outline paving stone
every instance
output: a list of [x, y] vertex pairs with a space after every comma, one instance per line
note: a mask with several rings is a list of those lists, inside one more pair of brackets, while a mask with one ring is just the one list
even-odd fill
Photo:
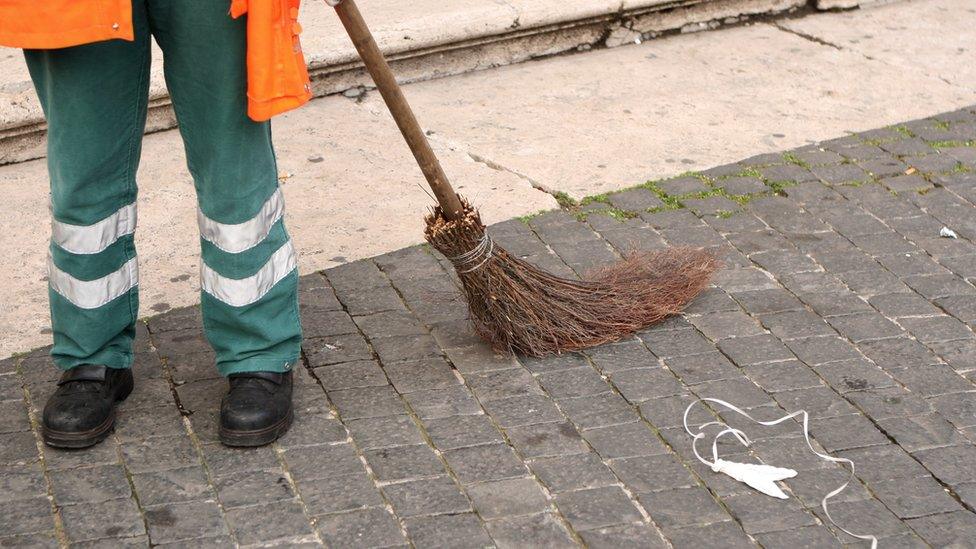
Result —
[[477, 516], [471, 513], [466, 514], [442, 515], [412, 518], [405, 521], [407, 532], [414, 544], [421, 547], [486, 547], [491, 545], [491, 540]]
[[270, 503], [228, 510], [226, 516], [234, 535], [242, 545], [253, 544], [285, 538], [308, 535], [312, 533], [311, 527], [305, 516], [300, 503], [296, 500], [287, 500]]
[[842, 335], [857, 343], [867, 340], [881, 339], [897, 337], [903, 334], [903, 330], [897, 325], [877, 313], [864, 313], [829, 318], [828, 322]]
[[496, 480], [525, 476], [526, 468], [516, 456], [509, 446], [502, 444], [490, 444], [445, 451], [444, 455], [449, 465], [463, 483]]
[[529, 465], [532, 471], [551, 491], [556, 492], [608, 486], [617, 482], [617, 480], [599, 456], [593, 453], [587, 453], [532, 460]]
[[253, 471], [245, 473], [237, 473], [215, 479], [215, 488], [224, 507], [231, 508], [260, 503], [292, 499], [294, 496], [287, 478], [281, 470], [271, 470], [269, 471]]
[[811, 424], [810, 430], [816, 440], [820, 443], [830, 452], [887, 443], [888, 439], [868, 420], [862, 415], [857, 414], [822, 419]]
[[645, 211], [649, 209], [658, 207], [664, 204], [655, 194], [647, 189], [638, 188], [608, 195], [608, 200], [614, 207], [629, 211]]
[[873, 419], [878, 420], [894, 417], [915, 417], [932, 411], [931, 407], [925, 400], [909, 391], [900, 387], [881, 388], [849, 393], [846, 396]]
[[522, 515], [530, 515], [544, 512], [548, 506], [548, 499], [537, 482], [529, 477], [520, 479], [512, 479], [476, 484], [468, 487], [467, 491], [479, 515], [487, 520]]
[[665, 491], [685, 487], [697, 486], [697, 482], [691, 474], [674, 455], [669, 454], [621, 459], [617, 459], [610, 462], [612, 470], [632, 491], [639, 492]]
[[901, 319], [899, 323], [917, 339], [923, 343], [930, 343], [963, 339], [973, 339], [973, 333], [965, 324], [949, 316], [938, 316], [934, 317], [910, 318]]
[[795, 500], [780, 501], [757, 492], [735, 495], [722, 499], [725, 505], [747, 533], [754, 534], [791, 530], [797, 528], [816, 524], [816, 519], [802, 508]]
[[388, 485], [384, 489], [398, 516], [404, 518], [422, 515], [465, 513], [471, 511], [471, 504], [451, 478], [444, 476], [434, 478], [418, 480]]
[[171, 503], [177, 503], [207, 499], [213, 496], [209, 483], [204, 471], [201, 467], [188, 467], [177, 469], [169, 469], [162, 471], [137, 474], [131, 477], [141, 505], [148, 506]]
[[604, 487], [563, 493], [556, 495], [555, 502], [560, 511], [576, 530], [589, 530], [600, 527], [640, 521], [641, 517], [635, 505], [619, 487]]
[[46, 495], [48, 491], [47, 482], [39, 464], [24, 465], [0, 466], [0, 502], [16, 501]]
[[353, 447], [349, 444], [337, 444], [305, 447], [286, 450], [283, 457], [292, 476], [301, 481], [321, 478], [326, 475], [342, 475], [359, 473], [363, 471], [364, 467]]
[[321, 382], [326, 391], [335, 391], [345, 389], [381, 386], [385, 386], [389, 384], [382, 368], [373, 360], [362, 360], [336, 364], [320, 367], [315, 370], [315, 375]]
[[540, 423], [560, 421], [565, 418], [550, 398], [543, 395], [529, 395], [484, 402], [485, 410], [504, 428]]
[[[60, 546], [53, 532], [52, 533], [34, 534], [30, 534], [0, 537], [0, 546], [7, 547], [21, 547], [44, 548], [49, 547], [53, 549]], [[143, 545], [147, 545], [147, 541], [144, 537], [141, 541]], [[75, 546], [81, 547], [84, 545], [76, 544]]]
[[707, 382], [696, 385], [693, 389], [696, 395], [702, 398], [711, 398], [734, 402], [740, 407], [748, 408], [765, 405], [771, 402], [771, 397], [751, 380], [745, 377], [738, 377], [719, 381]]
[[482, 402], [486, 402], [497, 399], [537, 394], [542, 394], [542, 390], [536, 385], [532, 376], [528, 371], [520, 368], [469, 374], [465, 376], [465, 381], [472, 389]]
[[616, 372], [610, 375], [610, 381], [626, 400], [632, 403], [638, 403], [654, 398], [681, 394], [686, 390], [673, 374], [663, 367], [656, 366], [645, 368], [635, 368]]
[[904, 519], [946, 512], [950, 512], [963, 509], [953, 498], [930, 476], [901, 479], [870, 483], [872, 489], [878, 498], [898, 517]]
[[397, 415], [405, 413], [404, 405], [392, 387], [385, 386], [383, 387], [370, 387], [350, 389], [328, 392], [329, 397], [335, 405], [343, 421], [365, 418], [370, 418]]
[[742, 311], [713, 313], [694, 318], [690, 320], [709, 340], [716, 341], [732, 337], [742, 337], [762, 334], [763, 330], [758, 323]]
[[504, 518], [488, 522], [487, 527], [490, 534], [495, 543], [499, 548], [537, 547], [575, 547], [576, 543], [565, 529], [551, 514], [545, 513], [535, 515]]
[[365, 456], [379, 481], [390, 481], [438, 475], [444, 473], [443, 465], [430, 447], [424, 444], [364, 451]]
[[[693, 329], [685, 329], [657, 332], [652, 332], [639, 336], [653, 355], [665, 359], [706, 353], [714, 351], [714, 345], [697, 331]], [[653, 358], [642, 353], [643, 362], [630, 367], [642, 366], [647, 367], [652, 366], [657, 362]]]
[[870, 298], [869, 302], [885, 316], [894, 319], [902, 317], [932, 314], [938, 314], [938, 309], [927, 300], [917, 294], [897, 293], [893, 294], [881, 294]]
[[231, 473], [280, 468], [280, 463], [275, 453], [271, 447], [252, 448], [233, 448], [224, 446], [220, 444], [208, 444], [200, 446], [207, 465], [214, 477]]
[[865, 355], [883, 369], [890, 372], [920, 365], [938, 363], [938, 359], [932, 352], [919, 342], [906, 338], [893, 338], [881, 340], [860, 342], [857, 346]]
[[467, 389], [461, 386], [457, 386], [449, 389], [424, 391], [404, 395], [404, 399], [408, 402], [415, 414], [422, 419], [430, 419], [448, 417], [458, 415], [468, 415], [482, 413], [482, 409]]
[[921, 365], [914, 368], [893, 371], [892, 376], [914, 393], [924, 398], [935, 396], [972, 391], [973, 385], [947, 365], [941, 364], [932, 364], [928, 365]]
[[327, 476], [314, 480], [301, 480], [298, 484], [298, 489], [309, 513], [313, 515], [318, 515], [351, 511], [365, 508], [382, 506], [384, 502], [379, 491], [364, 472], [351, 474]]
[[436, 447], [441, 451], [483, 444], [503, 442], [502, 437], [487, 415], [472, 415], [470, 416], [458, 416], [428, 420], [425, 424], [427, 432]]
[[637, 422], [588, 430], [583, 433], [583, 438], [605, 459], [612, 459], [654, 455], [667, 453], [667, 449], [662, 442], [646, 423], [637, 420]]
[[664, 359], [667, 366], [679, 376], [684, 383], [693, 384], [711, 381], [734, 378], [740, 375], [739, 370], [723, 355], [716, 352], [711, 353]]
[[929, 400], [937, 410], [951, 422], [958, 427], [970, 427], [976, 425], [976, 395], [972, 392], [968, 393], [957, 393], [935, 397]]
[[822, 382], [810, 368], [795, 359], [785, 361], [745, 366], [743, 370], [747, 377], [757, 384], [770, 394], [785, 391], [810, 388], [820, 386]]
[[730, 549], [753, 548], [757, 545], [744, 533], [741, 527], [732, 521], [727, 521], [703, 525], [697, 525], [679, 529], [669, 530], [666, 535], [671, 541], [673, 547], [694, 547], [699, 546], [703, 547], [711, 545]]
[[[94, 503], [88, 503], [61, 507], [60, 511], [65, 534], [70, 542], [75, 542], [105, 538], [138, 536], [146, 534], [146, 527], [135, 501], [129, 498], [123, 498]], [[105, 517], [113, 517], [110, 522]], [[35, 510], [40, 513], [40, 508]]]
[[901, 417], [879, 420], [878, 425], [902, 447], [909, 452], [913, 452], [930, 448], [957, 444], [963, 441], [962, 436], [942, 415], [935, 413], [913, 416]]
[[751, 254], [750, 259], [764, 269], [780, 277], [783, 276], [819, 270], [819, 266], [811, 259], [795, 250], [786, 249], [776, 250], [762, 251]]
[[209, 537], [229, 533], [217, 505], [213, 500], [196, 502], [166, 505], [152, 507], [145, 509], [145, 516], [150, 538], [153, 543], [171, 543], [203, 537]]
[[[640, 412], [655, 428], [662, 429], [676, 427], [682, 425], [682, 418], [689, 405], [697, 400], [688, 393], [675, 396], [649, 400], [640, 405]], [[714, 419], [700, 408], [696, 408], [689, 417], [689, 425], [699, 424]]]
[[396, 390], [402, 394], [410, 393], [422, 390], [430, 390], [445, 389], [460, 384], [449, 364], [441, 358], [396, 363], [385, 366], [385, 371]]
[[387, 510], [380, 508], [371, 508], [335, 515], [320, 517], [316, 519], [316, 529], [327, 544], [339, 547], [361, 546], [378, 547], [392, 546], [406, 543], [396, 519]]
[[835, 333], [823, 320], [813, 313], [805, 311], [792, 311], [762, 315], [759, 319], [765, 327], [777, 337], [783, 340], [788, 340], [821, 336], [831, 336]]
[[537, 458], [587, 452], [587, 447], [574, 426], [568, 422], [559, 423], [546, 423], [508, 428], [507, 433], [512, 443], [522, 456], [529, 458]]
[[774, 548], [809, 548], [828, 547], [840, 545], [838, 541], [827, 528], [820, 526], [807, 526], [791, 530], [761, 534], [756, 536], [757, 541], [765, 547]]
[[718, 505], [706, 489], [698, 487], [692, 487], [666, 491], [652, 492], [639, 494], [638, 499], [651, 516], [655, 523], [666, 529], [698, 524], [707, 524], [729, 520], [730, 516], [722, 507]]
[[[801, 475], [784, 481], [790, 492], [798, 498], [805, 507], [812, 509], [820, 508], [823, 497], [841, 487], [850, 480], [850, 482], [843, 491], [830, 499], [831, 505], [836, 502], [855, 501], [870, 499], [874, 497], [858, 479], [851, 480], [849, 470], [845, 467], [825, 467], [806, 470]], [[859, 468], [861, 462], [856, 462]]]
[[637, 417], [635, 412], [623, 397], [615, 393], [607, 392], [602, 394], [580, 397], [559, 399], [558, 403], [560, 407], [573, 423], [583, 430], [631, 422]]
[[[736, 293], [735, 298], [749, 314], [755, 315], [803, 309], [803, 304], [795, 297], [784, 289], [768, 289]], [[733, 336], [740, 337], [745, 335], [740, 328], [737, 333], [732, 333]]]
[[174, 437], [159, 437], [138, 441], [130, 442], [122, 445], [122, 450], [126, 466], [131, 473], [136, 473], [174, 468], [178, 468], [200, 464], [200, 459], [191, 441], [186, 435]]
[[976, 481], [976, 476], [973, 472], [972, 465], [976, 456], [976, 447], [972, 444], [961, 444], [959, 445], [923, 450], [913, 454], [940, 482], [951, 486]]
[[325, 338], [304, 340], [302, 346], [310, 366], [316, 369], [342, 363], [361, 361], [369, 361], [373, 359], [373, 354], [364, 338], [358, 334], [350, 334]]
[[54, 529], [54, 522], [50, 500], [45, 495], [40, 497], [11, 501], [0, 502], [0, 530], [4, 537], [46, 531]]
[[95, 503], [113, 499], [130, 497], [131, 491], [128, 479], [122, 465], [106, 465], [90, 468], [82, 468], [51, 472], [51, 481], [55, 498], [59, 505], [68, 505], [82, 503]]
[[398, 362], [422, 360], [440, 356], [441, 352], [434, 339], [427, 334], [396, 336], [370, 339], [370, 343], [382, 363], [388, 365]]
[[408, 445], [423, 444], [424, 440], [421, 432], [412, 419], [408, 416], [401, 415], [353, 420], [345, 422], [356, 444], [363, 450], [368, 450]]
[[295, 418], [287, 433], [278, 439], [278, 445], [283, 448], [290, 448], [302, 446], [325, 444], [343, 442], [347, 440], [348, 436], [344, 427], [331, 413], [324, 401], [315, 400], [315, 404], [308, 406], [302, 406], [300, 402], [296, 403]]
[[575, 368], [570, 370], [550, 372], [539, 374], [537, 378], [539, 383], [548, 394], [555, 398], [566, 397], [575, 397], [598, 394], [607, 391], [608, 387], [606, 382], [593, 368]]
[[656, 186], [667, 194], [677, 196], [707, 191], [708, 187], [704, 184], [702, 180], [696, 177], [680, 177], [678, 178], [656, 182]]
[[927, 542], [933, 546], [941, 547], [964, 546], [972, 541], [972, 533], [976, 527], [976, 515], [968, 511], [959, 511], [951, 513], [939, 514], [907, 521], [909, 525]]
[[863, 359], [856, 359], [852, 360], [836, 361], [817, 365], [812, 368], [825, 379], [832, 388], [842, 394], [858, 391], [891, 387], [895, 386], [896, 382], [886, 373], [875, 365]]

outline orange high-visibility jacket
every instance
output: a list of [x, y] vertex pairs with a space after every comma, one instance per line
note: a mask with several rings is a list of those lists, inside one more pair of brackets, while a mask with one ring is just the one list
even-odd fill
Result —
[[[311, 98], [311, 87], [298, 36], [302, 30], [297, 21], [300, 0], [228, 0], [229, 16], [236, 18], [247, 12], [248, 116], [258, 122], [302, 105]], [[134, 40], [130, 0], [0, 0], [0, 45], [28, 49], [54, 49], [113, 39]]]

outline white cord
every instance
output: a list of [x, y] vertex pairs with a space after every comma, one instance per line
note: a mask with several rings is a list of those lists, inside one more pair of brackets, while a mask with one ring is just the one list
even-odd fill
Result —
[[[832, 517], [828, 509], [828, 500], [845, 490], [855, 477], [855, 466], [851, 459], [836, 457], [818, 452], [813, 446], [809, 433], [809, 414], [804, 410], [797, 411], [772, 421], [759, 421], [741, 409], [723, 400], [712, 398], [702, 398], [690, 404], [686, 409], [683, 416], [683, 422], [686, 432], [693, 437], [692, 448], [696, 457], [704, 464], [714, 468], [718, 459], [717, 445], [719, 437], [729, 433], [733, 435], [747, 448], [751, 443], [745, 433], [720, 421], [713, 421], [700, 425], [697, 433], [692, 432], [688, 424], [688, 419], [691, 409], [698, 403], [709, 402], [722, 406], [739, 414], [758, 424], [765, 426], [773, 426], [791, 419], [802, 416], [802, 423], [805, 440], [810, 450], [820, 458], [830, 462], [839, 463], [847, 463], [850, 467], [850, 474], [847, 480], [840, 486], [823, 497], [821, 505], [826, 516], [832, 524], [846, 534], [859, 539], [871, 541], [871, 549], [877, 549], [877, 537], [873, 535], [866, 535], [856, 534], [840, 526]], [[703, 430], [711, 425], [717, 425], [725, 428], [716, 435], [712, 445], [713, 461], [709, 462], [700, 455], [697, 449], [697, 441], [706, 436]]]

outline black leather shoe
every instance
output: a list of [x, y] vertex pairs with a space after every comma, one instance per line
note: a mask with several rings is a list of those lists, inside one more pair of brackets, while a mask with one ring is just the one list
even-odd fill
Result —
[[219, 437], [224, 445], [250, 447], [261, 446], [271, 443], [287, 431], [293, 419], [292, 394], [293, 390], [292, 373], [256, 372], [247, 372], [228, 376], [230, 390], [221, 402]]
[[42, 431], [44, 442], [50, 446], [62, 448], [84, 448], [94, 445], [108, 436], [115, 424], [117, 402], [124, 400], [133, 390], [133, 377], [130, 369], [115, 369], [97, 365], [80, 365], [66, 371], [58, 382], [58, 390], [48, 399], [43, 412], [43, 426]]

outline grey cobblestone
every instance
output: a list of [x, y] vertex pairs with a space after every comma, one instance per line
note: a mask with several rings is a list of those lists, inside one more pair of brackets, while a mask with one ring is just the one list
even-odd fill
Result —
[[[60, 539], [84, 546], [238, 546], [252, 544], [356, 546], [621, 546], [824, 547], [853, 542], [823, 518], [819, 499], [846, 479], [846, 468], [826, 464], [807, 451], [796, 422], [747, 430], [755, 442], [748, 451], [730, 440], [719, 445], [723, 456], [796, 468], [801, 474], [787, 482], [792, 498], [780, 503], [697, 463], [680, 419], [695, 396], [722, 398], [771, 418], [802, 408], [810, 412], [813, 443], [857, 462], [857, 482], [831, 502], [831, 513], [851, 530], [875, 533], [891, 546], [966, 545], [976, 534], [976, 477], [970, 464], [976, 457], [976, 226], [971, 218], [976, 202], [976, 154], [972, 147], [933, 147], [935, 141], [976, 139], [976, 113], [970, 108], [903, 125], [908, 131], [884, 128], [726, 166], [654, 184], [673, 197], [720, 187], [737, 198], [684, 196], [681, 209], [660, 211], [661, 198], [645, 187], [616, 193], [588, 206], [585, 222], [563, 210], [499, 224], [489, 230], [508, 250], [567, 277], [610, 262], [631, 245], [658, 250], [667, 243], [711, 247], [727, 265], [687, 311], [619, 343], [536, 360], [494, 353], [472, 334], [448, 263], [425, 247], [413, 247], [303, 277], [299, 296], [306, 335], [296, 388], [296, 425], [275, 446], [245, 452], [216, 444], [217, 405], [226, 385], [216, 374], [196, 306], [173, 311], [137, 326], [136, 392], [120, 407], [116, 435], [86, 453], [37, 448], [36, 420], [58, 374], [43, 349], [0, 362], [0, 544], [58, 545]], [[609, 205], [639, 214], [624, 221], [596, 211]], [[695, 426], [715, 417], [698, 408], [689, 419]], [[938, 238], [942, 225], [957, 229], [960, 239]], [[776, 196], [764, 195], [768, 182], [782, 183]]]

